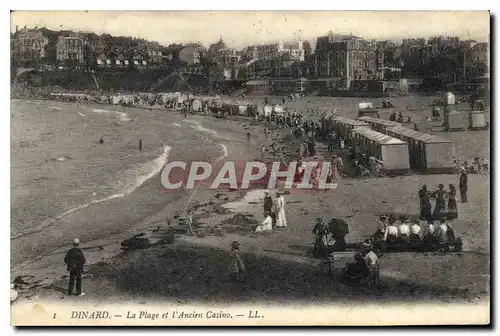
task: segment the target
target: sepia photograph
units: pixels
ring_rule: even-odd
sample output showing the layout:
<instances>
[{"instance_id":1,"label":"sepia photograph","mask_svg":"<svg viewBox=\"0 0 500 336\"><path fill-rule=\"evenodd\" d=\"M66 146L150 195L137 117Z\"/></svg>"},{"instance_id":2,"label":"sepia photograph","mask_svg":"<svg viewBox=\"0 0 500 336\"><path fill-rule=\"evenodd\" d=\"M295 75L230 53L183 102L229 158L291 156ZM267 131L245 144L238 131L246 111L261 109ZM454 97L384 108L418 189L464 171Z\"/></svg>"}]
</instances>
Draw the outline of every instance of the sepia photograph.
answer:
<instances>
[{"instance_id":1,"label":"sepia photograph","mask_svg":"<svg viewBox=\"0 0 500 336\"><path fill-rule=\"evenodd\" d=\"M491 323L490 130L490 24L490 11L100 11L14 10L10 15L10 301L11 326L310 326L487 325Z\"/></svg>"}]
</instances>

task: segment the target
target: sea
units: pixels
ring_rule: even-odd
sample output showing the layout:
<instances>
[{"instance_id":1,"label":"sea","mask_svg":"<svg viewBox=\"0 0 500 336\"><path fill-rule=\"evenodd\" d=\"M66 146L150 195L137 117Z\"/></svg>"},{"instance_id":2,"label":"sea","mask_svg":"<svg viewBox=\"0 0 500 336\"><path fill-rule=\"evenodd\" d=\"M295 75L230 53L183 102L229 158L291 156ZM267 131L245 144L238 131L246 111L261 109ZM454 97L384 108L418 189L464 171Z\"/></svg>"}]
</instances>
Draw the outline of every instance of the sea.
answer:
<instances>
[{"instance_id":1,"label":"sea","mask_svg":"<svg viewBox=\"0 0 500 336\"><path fill-rule=\"evenodd\" d=\"M221 156L225 148L220 146L221 137L218 132L175 112L103 105L94 105L35 100L11 100L11 262L13 267L19 266L65 245L78 236L82 241L96 239L124 231L140 220L158 211L183 195L184 191L167 191L161 186L160 172L168 160L203 161L212 161ZM137 147L141 138L143 144L142 151Z\"/></svg>"}]
</instances>

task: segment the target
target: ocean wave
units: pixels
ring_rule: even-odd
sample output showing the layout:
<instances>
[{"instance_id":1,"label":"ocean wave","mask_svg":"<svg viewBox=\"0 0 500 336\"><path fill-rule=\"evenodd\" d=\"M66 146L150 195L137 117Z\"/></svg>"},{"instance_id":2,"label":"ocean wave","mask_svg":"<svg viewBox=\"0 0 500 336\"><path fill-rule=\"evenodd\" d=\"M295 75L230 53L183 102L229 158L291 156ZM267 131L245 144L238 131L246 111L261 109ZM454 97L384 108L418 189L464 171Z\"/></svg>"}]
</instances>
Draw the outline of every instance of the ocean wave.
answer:
<instances>
[{"instance_id":1,"label":"ocean wave","mask_svg":"<svg viewBox=\"0 0 500 336\"><path fill-rule=\"evenodd\" d=\"M35 227L26 230L21 233L12 235L10 239L14 239L41 231L45 228L51 225L56 221L61 219L66 216L79 210L84 209L96 204L119 198L125 197L144 184L145 182L161 172L167 161L171 148L170 146L164 146L162 154L153 160L141 165L125 174L125 178L130 177L133 181L125 185L121 191L110 196L94 200L71 209L53 218L47 220Z\"/></svg>"},{"instance_id":2,"label":"ocean wave","mask_svg":"<svg viewBox=\"0 0 500 336\"><path fill-rule=\"evenodd\" d=\"M85 117L85 115L83 113L79 112L78 113L79 115L83 117Z\"/></svg>"},{"instance_id":3,"label":"ocean wave","mask_svg":"<svg viewBox=\"0 0 500 336\"><path fill-rule=\"evenodd\" d=\"M181 127L183 126L177 123L173 123L172 125L177 127Z\"/></svg>"},{"instance_id":4,"label":"ocean wave","mask_svg":"<svg viewBox=\"0 0 500 336\"><path fill-rule=\"evenodd\" d=\"M207 128L199 124L191 126L191 127L196 130L199 131L206 133L218 138L222 138L217 131L216 131L212 129Z\"/></svg>"},{"instance_id":5,"label":"ocean wave","mask_svg":"<svg viewBox=\"0 0 500 336\"><path fill-rule=\"evenodd\" d=\"M61 108L56 106L51 106L50 108L52 109L61 110Z\"/></svg>"},{"instance_id":6,"label":"ocean wave","mask_svg":"<svg viewBox=\"0 0 500 336\"><path fill-rule=\"evenodd\" d=\"M112 111L101 109L92 109L92 112L99 113L114 113L118 115L118 118L122 121L128 121L132 120L128 117L127 113L116 111Z\"/></svg>"}]
</instances>

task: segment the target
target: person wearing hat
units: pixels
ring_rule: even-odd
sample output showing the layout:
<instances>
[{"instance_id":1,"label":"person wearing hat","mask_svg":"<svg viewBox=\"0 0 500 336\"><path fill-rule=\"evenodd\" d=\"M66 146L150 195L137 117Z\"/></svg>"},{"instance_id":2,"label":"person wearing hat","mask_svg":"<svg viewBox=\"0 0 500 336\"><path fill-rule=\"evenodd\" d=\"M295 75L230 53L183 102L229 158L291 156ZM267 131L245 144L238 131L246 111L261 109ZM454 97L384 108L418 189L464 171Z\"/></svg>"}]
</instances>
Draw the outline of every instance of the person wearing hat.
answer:
<instances>
[{"instance_id":1,"label":"person wearing hat","mask_svg":"<svg viewBox=\"0 0 500 336\"><path fill-rule=\"evenodd\" d=\"M398 236L401 237L405 236L409 236L410 234L409 218L407 216L403 216L402 218L401 216L401 222L399 226L398 227Z\"/></svg>"},{"instance_id":2,"label":"person wearing hat","mask_svg":"<svg viewBox=\"0 0 500 336\"><path fill-rule=\"evenodd\" d=\"M421 242L420 233L421 229L419 220L417 218L412 221L412 225L410 227L410 241L412 244L412 246L415 246L420 244Z\"/></svg>"},{"instance_id":3,"label":"person wearing hat","mask_svg":"<svg viewBox=\"0 0 500 336\"><path fill-rule=\"evenodd\" d=\"M448 225L447 225L445 217L444 216L440 218L440 223L435 232L435 234L436 238L439 243L445 243L448 241L448 237L447 233L448 229Z\"/></svg>"},{"instance_id":4,"label":"person wearing hat","mask_svg":"<svg viewBox=\"0 0 500 336\"><path fill-rule=\"evenodd\" d=\"M263 205L264 207L264 218L267 218L269 215L272 219L273 225L275 224L275 215L273 210L274 206L273 200L268 190L266 190L264 194L265 194L264 199Z\"/></svg>"},{"instance_id":5,"label":"person wearing hat","mask_svg":"<svg viewBox=\"0 0 500 336\"><path fill-rule=\"evenodd\" d=\"M400 224L398 226L398 240L400 245L404 252L405 251L409 248L408 247L410 239L410 229L409 220L408 216L402 216L400 220Z\"/></svg>"},{"instance_id":6,"label":"person wearing hat","mask_svg":"<svg viewBox=\"0 0 500 336\"><path fill-rule=\"evenodd\" d=\"M373 251L373 245L368 242L362 246L362 253L364 254L363 259L365 263L368 273L367 279L369 282L369 284L378 284L379 280L379 260L377 255Z\"/></svg>"},{"instance_id":7,"label":"person wearing hat","mask_svg":"<svg viewBox=\"0 0 500 336\"><path fill-rule=\"evenodd\" d=\"M230 254L231 260L229 269L232 280L240 282L244 280L244 273L246 269L245 265L240 255L240 243L237 241L233 241L231 244L231 249Z\"/></svg>"},{"instance_id":8,"label":"person wearing hat","mask_svg":"<svg viewBox=\"0 0 500 336\"><path fill-rule=\"evenodd\" d=\"M381 215L380 215L377 227L377 231L375 232L374 237L375 239L380 240L385 236L385 232L387 228L388 224L387 222L388 216L384 214L383 214Z\"/></svg>"},{"instance_id":9,"label":"person wearing hat","mask_svg":"<svg viewBox=\"0 0 500 336\"><path fill-rule=\"evenodd\" d=\"M316 256L320 256L322 251L321 250L323 236L327 234L328 230L328 226L324 220L324 216L320 216L316 218L316 222L314 227L313 228L312 232L314 236L313 245L314 243L313 251L313 255Z\"/></svg>"},{"instance_id":10,"label":"person wearing hat","mask_svg":"<svg viewBox=\"0 0 500 336\"><path fill-rule=\"evenodd\" d=\"M436 201L435 206L433 213L433 217L436 219L441 218L442 216L447 214L445 197L447 196L447 192L444 190L444 186L443 184L439 184L438 186L438 190L433 193L431 197L435 197Z\"/></svg>"},{"instance_id":11,"label":"person wearing hat","mask_svg":"<svg viewBox=\"0 0 500 336\"><path fill-rule=\"evenodd\" d=\"M388 220L388 224L384 234L383 241L385 241L387 245L391 245L395 243L397 241L398 235L399 233L398 228L396 225L396 219L394 215L390 215Z\"/></svg>"},{"instance_id":12,"label":"person wearing hat","mask_svg":"<svg viewBox=\"0 0 500 336\"><path fill-rule=\"evenodd\" d=\"M67 270L69 271L69 280L68 295L72 295L74 286L76 280L76 295L78 296L85 295L82 291L82 276L83 268L86 262L86 259L82 251L79 247L80 241L77 237L73 241L73 247L67 251L65 256L64 261L67 266Z\"/></svg>"},{"instance_id":13,"label":"person wearing hat","mask_svg":"<svg viewBox=\"0 0 500 336\"><path fill-rule=\"evenodd\" d=\"M424 244L428 247L432 249L435 244L436 244L436 238L435 234L436 228L432 219L427 220L427 225L424 229L422 235L423 239L422 240Z\"/></svg>"},{"instance_id":14,"label":"person wearing hat","mask_svg":"<svg viewBox=\"0 0 500 336\"><path fill-rule=\"evenodd\" d=\"M430 195L430 193L427 188L427 185L423 185L421 189L419 190L418 194L420 201L420 214L421 218L427 220L431 218L432 206L429 199Z\"/></svg>"},{"instance_id":15,"label":"person wearing hat","mask_svg":"<svg viewBox=\"0 0 500 336\"><path fill-rule=\"evenodd\" d=\"M448 220L453 220L457 218L458 218L458 213L456 199L456 190L454 185L453 184L449 184L448 201L448 211L447 216Z\"/></svg>"},{"instance_id":16,"label":"person wearing hat","mask_svg":"<svg viewBox=\"0 0 500 336\"><path fill-rule=\"evenodd\" d=\"M287 221L285 211L285 200L280 191L276 191L276 197L274 200L274 207L276 219L276 227L278 227L282 228L287 227Z\"/></svg>"},{"instance_id":17,"label":"person wearing hat","mask_svg":"<svg viewBox=\"0 0 500 336\"><path fill-rule=\"evenodd\" d=\"M333 173L333 179L340 179L340 172L343 171L344 167L343 163L342 158L337 155L333 155L332 162L331 160L331 165Z\"/></svg>"},{"instance_id":18,"label":"person wearing hat","mask_svg":"<svg viewBox=\"0 0 500 336\"><path fill-rule=\"evenodd\" d=\"M466 204L467 200L468 180L467 172L465 167L461 167L461 171L459 179L459 186L461 198L461 202Z\"/></svg>"}]
</instances>

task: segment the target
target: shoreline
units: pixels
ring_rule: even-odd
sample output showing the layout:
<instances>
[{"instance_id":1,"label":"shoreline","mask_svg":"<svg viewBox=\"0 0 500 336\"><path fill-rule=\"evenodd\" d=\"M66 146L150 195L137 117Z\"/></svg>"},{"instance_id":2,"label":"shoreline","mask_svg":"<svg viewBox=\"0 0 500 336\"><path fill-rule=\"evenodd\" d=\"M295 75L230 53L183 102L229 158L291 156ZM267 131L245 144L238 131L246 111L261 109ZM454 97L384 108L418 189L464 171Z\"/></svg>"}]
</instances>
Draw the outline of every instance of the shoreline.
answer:
<instances>
[{"instance_id":1,"label":"shoreline","mask_svg":"<svg viewBox=\"0 0 500 336\"><path fill-rule=\"evenodd\" d=\"M223 236L218 237L217 234L209 234L202 237L191 237L183 235L176 239L181 245L185 244L189 250L192 246L197 246L203 249L210 248L214 248L222 252L229 246L226 242L236 239L248 244L248 248L253 252L263 255L272 256L277 260L289 259L295 262L301 260L312 265L318 264L302 252L280 252L267 249L262 250L262 247L252 241L255 234L235 231L234 233L227 233ZM229 203L240 201L245 198L245 195L253 189L248 189L243 192L229 191L211 191L204 190L192 197L192 201L197 203L202 206L198 208L198 212L195 217L199 217L197 222L200 222L199 218L202 218L201 223L203 227L215 227L219 226L220 222L242 213L241 211L232 212L227 210L220 211L220 208ZM175 241L173 246L168 245L152 246L151 248L124 254L110 247L106 246L104 250L110 257L104 260L98 258L103 254L95 251L90 254L98 256L89 267L88 276L90 277L84 281L84 289L88 284L89 294L94 290L99 291L94 282L93 277L101 279L103 275L106 279L109 273L114 273L111 271L104 271L104 276L99 267L105 267L100 262L112 268L114 264L119 263L120 258L132 258L127 262L135 264L140 257L156 258L155 255L162 255L161 249L169 250L174 249L179 245ZM179 199L131 226L129 230L126 230L119 235L102 239L99 241L114 240L114 246L117 246L116 240L130 238L134 233L145 232L147 236L153 236L155 229L161 222L164 226L166 218L172 218L178 207L182 208L182 204L189 195L185 195ZM233 127L237 123L242 123L248 128L254 130L264 127L262 123L254 124L252 120L242 119L221 123L232 123ZM274 140L278 143L276 138L281 139L285 130L278 129L274 129L269 140L264 140L262 134L259 133L257 144L265 141L269 142ZM36 287L31 289L27 296L34 295L43 292L45 293L40 298L44 295L60 295L58 291L50 290L48 294L40 287ZM271 235L284 235L278 230L268 235L259 235L259 240L263 240L264 245L270 242L272 238ZM346 179L344 188L348 191L352 189L350 185L361 185L366 182ZM64 287L67 280L54 276L51 280L52 284L57 283L61 283ZM304 240L303 233L297 233L296 241ZM212 118L205 119L207 123L216 123L219 121ZM323 212L323 204L318 204L316 211ZM114 294L111 296L119 295L116 289L108 289ZM432 176L429 177L419 176L422 180L427 179L433 180ZM388 259L396 263L399 261L392 256ZM389 270L387 274L392 277L394 274L394 270ZM467 259L474 258L469 255L472 253L464 253ZM377 185L384 185L383 181L375 181ZM453 176L442 176L441 178L448 179L453 178ZM340 204L335 206L340 209L346 205ZM256 153L255 158L258 154L254 144L252 148ZM417 259L422 258L425 260L427 258L419 255ZM313 202L318 196L311 196ZM43 287L52 286L51 284L44 284ZM484 255L481 260L486 259L488 255ZM223 194L222 196L214 197L219 193ZM363 212L371 212L362 208ZM248 212L255 213L251 208ZM253 207L247 203L248 208ZM238 142L233 144L238 147ZM201 116L195 116L194 120ZM62 274L66 274L63 268ZM116 285L110 284L111 288ZM315 214L308 214L309 217ZM253 155L245 152L249 156ZM309 222L309 218L304 220ZM366 183L374 183L370 181ZM288 211L295 210L293 208ZM335 207L331 210L335 211ZM292 142L291 146L295 145ZM295 242L291 241L292 245ZM404 278L405 276L399 275Z\"/></svg>"}]
</instances>

